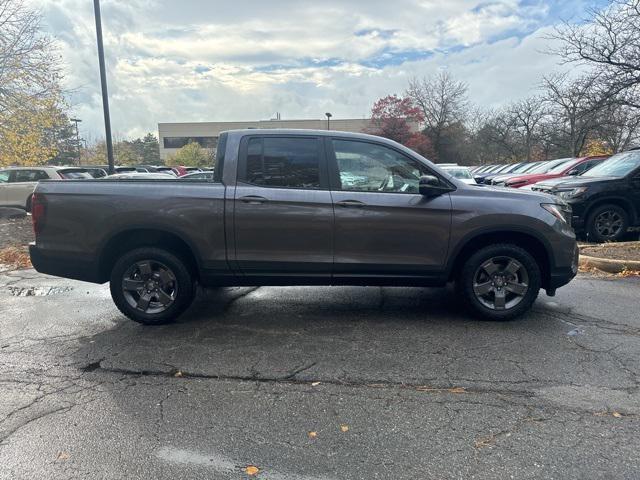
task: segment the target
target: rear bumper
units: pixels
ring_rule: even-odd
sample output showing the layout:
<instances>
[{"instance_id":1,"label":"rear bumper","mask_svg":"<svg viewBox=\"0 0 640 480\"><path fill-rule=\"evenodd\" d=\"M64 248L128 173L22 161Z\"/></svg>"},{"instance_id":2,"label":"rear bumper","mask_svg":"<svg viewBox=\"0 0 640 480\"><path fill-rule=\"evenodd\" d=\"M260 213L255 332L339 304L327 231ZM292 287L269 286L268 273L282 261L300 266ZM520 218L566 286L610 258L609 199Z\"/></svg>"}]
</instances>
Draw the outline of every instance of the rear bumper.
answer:
<instances>
[{"instance_id":1,"label":"rear bumper","mask_svg":"<svg viewBox=\"0 0 640 480\"><path fill-rule=\"evenodd\" d=\"M30 258L33 266L38 272L45 274L89 282L94 283L104 283L104 280L101 278L97 262L77 258L62 254L42 250L32 243L29 247Z\"/></svg>"}]
</instances>

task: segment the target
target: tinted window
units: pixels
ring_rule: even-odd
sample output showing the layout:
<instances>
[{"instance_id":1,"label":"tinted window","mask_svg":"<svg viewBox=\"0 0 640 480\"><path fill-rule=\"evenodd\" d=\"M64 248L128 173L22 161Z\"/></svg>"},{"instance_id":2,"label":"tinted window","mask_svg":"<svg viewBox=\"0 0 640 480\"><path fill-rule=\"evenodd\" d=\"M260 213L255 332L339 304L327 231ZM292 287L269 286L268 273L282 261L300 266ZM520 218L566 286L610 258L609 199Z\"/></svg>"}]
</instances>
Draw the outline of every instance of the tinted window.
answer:
<instances>
[{"instance_id":1,"label":"tinted window","mask_svg":"<svg viewBox=\"0 0 640 480\"><path fill-rule=\"evenodd\" d=\"M320 189L320 177L319 168L320 158L317 140L308 138L275 138L271 137L259 138L254 137L249 140L247 148L247 156L245 181L252 184L273 187L312 189Z\"/></svg>"},{"instance_id":2,"label":"tinted window","mask_svg":"<svg viewBox=\"0 0 640 480\"><path fill-rule=\"evenodd\" d=\"M380 145L355 141L333 140L333 144L337 162L342 190L374 192L419 193L419 177L430 173L426 167L419 162L389 148Z\"/></svg>"},{"instance_id":3,"label":"tinted window","mask_svg":"<svg viewBox=\"0 0 640 480\"><path fill-rule=\"evenodd\" d=\"M41 170L16 170L14 175L13 182L34 182L45 179L49 179L49 175L45 172Z\"/></svg>"},{"instance_id":4,"label":"tinted window","mask_svg":"<svg viewBox=\"0 0 640 480\"><path fill-rule=\"evenodd\" d=\"M217 137L163 137L163 144L164 148L178 149L183 147L192 142L198 143L201 147L206 148L212 149L216 148L218 140Z\"/></svg>"},{"instance_id":5,"label":"tinted window","mask_svg":"<svg viewBox=\"0 0 640 480\"><path fill-rule=\"evenodd\" d=\"M225 156L226 150L226 146L228 134L224 133L220 137L218 146L216 152L214 171L215 172L214 177L216 182L221 182L223 173Z\"/></svg>"}]
</instances>

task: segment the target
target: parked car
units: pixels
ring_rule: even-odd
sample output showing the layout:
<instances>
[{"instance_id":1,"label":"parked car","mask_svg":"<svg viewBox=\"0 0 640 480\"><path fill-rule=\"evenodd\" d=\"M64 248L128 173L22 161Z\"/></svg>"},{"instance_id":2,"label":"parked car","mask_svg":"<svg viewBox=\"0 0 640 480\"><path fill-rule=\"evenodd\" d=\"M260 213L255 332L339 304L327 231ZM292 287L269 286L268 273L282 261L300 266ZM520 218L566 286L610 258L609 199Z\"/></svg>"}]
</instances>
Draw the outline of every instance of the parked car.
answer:
<instances>
[{"instance_id":1,"label":"parked car","mask_svg":"<svg viewBox=\"0 0 640 480\"><path fill-rule=\"evenodd\" d=\"M502 184L508 179L528 172L539 166L545 162L527 162L520 164L508 173L492 174L485 176L483 183L491 185Z\"/></svg>"},{"instance_id":2,"label":"parked car","mask_svg":"<svg viewBox=\"0 0 640 480\"><path fill-rule=\"evenodd\" d=\"M553 194L568 202L572 209L572 223L577 232L587 234L589 239L596 242L620 241L630 229L640 230L640 150L633 150L615 155L577 177L562 181L540 182L532 187L532 191Z\"/></svg>"},{"instance_id":3,"label":"parked car","mask_svg":"<svg viewBox=\"0 0 640 480\"><path fill-rule=\"evenodd\" d=\"M508 164L506 165L497 165L480 173L474 174L474 178L477 183L483 183L486 176L493 174L499 173L505 171L512 166Z\"/></svg>"},{"instance_id":4,"label":"parked car","mask_svg":"<svg viewBox=\"0 0 640 480\"><path fill-rule=\"evenodd\" d=\"M219 140L214 182L200 183L169 179L158 189L156 180L121 182L99 180L71 183L39 182L33 197L33 218L36 241L30 248L31 261L39 272L98 283L109 281L114 304L129 318L148 325L172 321L191 304L197 282L205 286L262 285L402 285L443 286L455 280L462 300L479 316L496 320L512 319L530 309L541 287L551 296L577 274L578 250L566 202L549 195L514 190L478 188L455 179L413 151L393 141L369 135L333 131L249 129L221 133ZM355 186L341 183L342 173L367 179Z\"/></svg>"},{"instance_id":5,"label":"parked car","mask_svg":"<svg viewBox=\"0 0 640 480\"><path fill-rule=\"evenodd\" d=\"M179 178L180 180L187 181L213 181L214 177L214 173L211 171L203 171L201 172L190 173Z\"/></svg>"},{"instance_id":6,"label":"parked car","mask_svg":"<svg viewBox=\"0 0 640 480\"><path fill-rule=\"evenodd\" d=\"M442 166L440 163L439 167L444 171L454 177L462 181L467 184L476 185L477 183L471 173L468 167L456 165L457 164L447 165Z\"/></svg>"},{"instance_id":7,"label":"parked car","mask_svg":"<svg viewBox=\"0 0 640 480\"><path fill-rule=\"evenodd\" d=\"M60 180L65 179L90 179L92 178L86 170L82 168L70 167L46 166L35 166L31 167L10 167L0 170L0 206L14 207L23 208L30 212L31 206L31 199L33 191L38 181L46 179Z\"/></svg>"},{"instance_id":8,"label":"parked car","mask_svg":"<svg viewBox=\"0 0 640 480\"><path fill-rule=\"evenodd\" d=\"M572 158L563 158L545 162L539 166L522 175L518 175L507 179L503 182L506 187L516 188L520 188L535 182L542 178L542 176L559 167L561 168L569 164L575 160Z\"/></svg>"},{"instance_id":9,"label":"parked car","mask_svg":"<svg viewBox=\"0 0 640 480\"><path fill-rule=\"evenodd\" d=\"M554 167L549 169L545 172L527 174L510 178L505 181L506 186L511 187L521 188L528 185L532 185L540 181L561 177L578 175L584 172L605 160L609 156L591 156L572 159L564 162L557 163Z\"/></svg>"},{"instance_id":10,"label":"parked car","mask_svg":"<svg viewBox=\"0 0 640 480\"><path fill-rule=\"evenodd\" d=\"M101 167L91 166L83 166L82 168L86 170L93 178L100 178L105 177L108 175L107 170Z\"/></svg>"},{"instance_id":11,"label":"parked car","mask_svg":"<svg viewBox=\"0 0 640 480\"><path fill-rule=\"evenodd\" d=\"M103 178L105 180L117 180L128 179L149 180L153 179L162 180L168 180L175 179L175 176L167 173L162 173L142 172L134 171L132 172L117 173Z\"/></svg>"}]
</instances>

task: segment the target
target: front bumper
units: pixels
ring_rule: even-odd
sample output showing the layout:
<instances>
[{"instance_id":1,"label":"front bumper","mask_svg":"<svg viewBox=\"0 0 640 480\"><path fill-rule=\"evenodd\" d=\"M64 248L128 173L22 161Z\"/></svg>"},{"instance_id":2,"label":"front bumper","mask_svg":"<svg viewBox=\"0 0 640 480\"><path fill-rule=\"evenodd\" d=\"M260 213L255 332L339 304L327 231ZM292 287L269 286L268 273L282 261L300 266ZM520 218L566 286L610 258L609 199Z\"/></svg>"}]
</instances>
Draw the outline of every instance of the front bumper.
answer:
<instances>
[{"instance_id":1,"label":"front bumper","mask_svg":"<svg viewBox=\"0 0 640 480\"><path fill-rule=\"evenodd\" d=\"M576 243L571 267L557 268L550 272L548 283L546 287L547 294L551 296L555 295L555 290L567 284L578 274L579 258L579 249Z\"/></svg>"},{"instance_id":2,"label":"front bumper","mask_svg":"<svg viewBox=\"0 0 640 480\"><path fill-rule=\"evenodd\" d=\"M38 272L50 275L95 283L104 283L105 280L101 278L97 262L90 260L81 259L67 255L47 251L37 247L33 242L29 246L30 259L33 266Z\"/></svg>"}]
</instances>

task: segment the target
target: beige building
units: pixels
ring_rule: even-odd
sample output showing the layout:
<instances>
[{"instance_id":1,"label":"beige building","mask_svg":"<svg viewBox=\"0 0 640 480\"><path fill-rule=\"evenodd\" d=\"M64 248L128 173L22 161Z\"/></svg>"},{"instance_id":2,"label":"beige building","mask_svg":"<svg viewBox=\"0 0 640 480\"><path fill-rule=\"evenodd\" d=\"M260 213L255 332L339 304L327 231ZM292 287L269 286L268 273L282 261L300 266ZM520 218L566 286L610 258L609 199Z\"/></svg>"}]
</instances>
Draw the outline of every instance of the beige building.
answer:
<instances>
[{"instance_id":1,"label":"beige building","mask_svg":"<svg viewBox=\"0 0 640 480\"><path fill-rule=\"evenodd\" d=\"M158 123L160 155L163 160L183 146L193 141L199 143L203 148L216 149L219 134L224 131L249 128L264 129L276 128L289 129L315 129L320 130L327 129L327 119L317 120L272 120L237 122L206 122L184 123ZM372 125L371 119L331 119L330 124L331 130L361 133L368 133Z\"/></svg>"}]
</instances>

